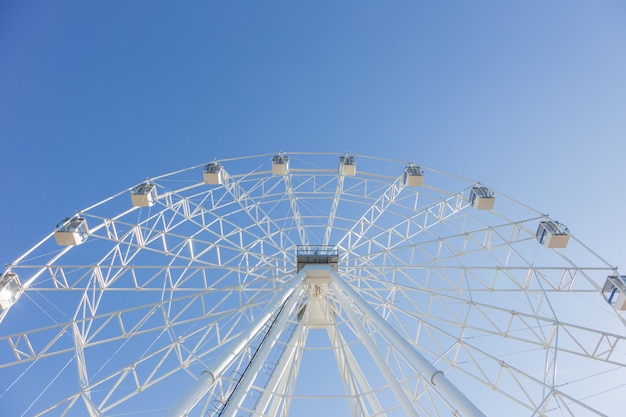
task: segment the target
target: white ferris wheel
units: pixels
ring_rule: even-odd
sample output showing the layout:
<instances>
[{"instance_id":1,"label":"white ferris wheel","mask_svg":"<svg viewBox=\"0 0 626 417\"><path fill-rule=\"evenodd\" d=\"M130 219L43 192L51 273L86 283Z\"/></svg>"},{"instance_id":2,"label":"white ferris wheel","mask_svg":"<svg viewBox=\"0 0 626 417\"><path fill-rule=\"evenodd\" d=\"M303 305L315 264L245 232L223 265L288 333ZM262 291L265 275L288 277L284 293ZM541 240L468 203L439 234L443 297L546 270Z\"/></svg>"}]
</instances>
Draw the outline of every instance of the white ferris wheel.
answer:
<instances>
[{"instance_id":1,"label":"white ferris wheel","mask_svg":"<svg viewBox=\"0 0 626 417\"><path fill-rule=\"evenodd\" d=\"M533 209L474 181L403 161L349 154L281 153L218 160L156 177L104 200L59 223L50 235L5 268L0 285L0 416L390 416L574 416L617 415L626 408L625 282L615 269L574 237L564 225Z\"/></svg>"}]
</instances>

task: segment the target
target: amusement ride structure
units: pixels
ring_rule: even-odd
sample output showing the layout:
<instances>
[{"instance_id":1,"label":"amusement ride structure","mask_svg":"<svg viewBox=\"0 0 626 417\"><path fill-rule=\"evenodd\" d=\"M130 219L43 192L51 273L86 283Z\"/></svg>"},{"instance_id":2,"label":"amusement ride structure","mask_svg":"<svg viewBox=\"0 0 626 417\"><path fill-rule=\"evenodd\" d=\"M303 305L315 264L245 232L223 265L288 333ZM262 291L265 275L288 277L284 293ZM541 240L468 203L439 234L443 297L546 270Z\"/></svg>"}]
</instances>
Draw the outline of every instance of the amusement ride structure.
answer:
<instances>
[{"instance_id":1,"label":"amusement ride structure","mask_svg":"<svg viewBox=\"0 0 626 417\"><path fill-rule=\"evenodd\" d=\"M626 382L626 285L616 269L579 241L563 224L483 184L410 162L350 154L285 152L217 160L152 178L108 198L60 222L42 241L6 267L0 282L0 411L9 416L321 416L536 416L614 415L626 406L616 390Z\"/></svg>"}]
</instances>

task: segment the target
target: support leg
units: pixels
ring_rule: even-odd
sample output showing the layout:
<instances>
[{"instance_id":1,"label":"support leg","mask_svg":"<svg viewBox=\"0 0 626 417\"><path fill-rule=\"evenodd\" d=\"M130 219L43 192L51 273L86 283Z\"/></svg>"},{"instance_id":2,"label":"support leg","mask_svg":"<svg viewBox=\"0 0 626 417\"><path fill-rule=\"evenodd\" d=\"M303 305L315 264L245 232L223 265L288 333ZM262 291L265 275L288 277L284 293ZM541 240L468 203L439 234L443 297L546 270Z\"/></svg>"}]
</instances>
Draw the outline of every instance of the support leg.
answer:
<instances>
[{"instance_id":1,"label":"support leg","mask_svg":"<svg viewBox=\"0 0 626 417\"><path fill-rule=\"evenodd\" d=\"M287 344L284 351L273 372L257 404L255 411L262 415L275 415L275 413L266 413L266 410L271 402L280 400L274 396L283 397L286 386L283 382L289 379L289 369L293 365L298 349L302 347L302 337L305 330L303 325L298 324L290 340Z\"/></svg>"},{"instance_id":2,"label":"support leg","mask_svg":"<svg viewBox=\"0 0 626 417\"><path fill-rule=\"evenodd\" d=\"M472 417L486 417L464 394L445 377L444 373L436 368L422 355L381 316L376 312L372 306L368 303L337 274L334 270L331 274L333 287L339 297L344 297L343 292L351 299L352 303L346 302L346 311L353 314L351 304L355 305L381 332L384 336L395 348L401 354L407 359L409 364L417 371L424 375L425 379L439 391L444 399L459 408L463 416Z\"/></svg>"},{"instance_id":3,"label":"support leg","mask_svg":"<svg viewBox=\"0 0 626 417\"><path fill-rule=\"evenodd\" d=\"M396 376L389 367L377 346L373 342L371 336L363 326L360 320L353 311L351 303L336 284L334 279L332 283L333 291L342 308L348 317L360 340L365 346L374 361L386 380L400 404L406 416L418 417L419 415L412 403L407 394L398 381Z\"/></svg>"},{"instance_id":4,"label":"support leg","mask_svg":"<svg viewBox=\"0 0 626 417\"><path fill-rule=\"evenodd\" d=\"M208 391L225 370L231 365L236 358L266 324L279 308L296 289L301 286L306 274L302 271L294 276L284 289L271 300L261 315L243 332L228 345L224 350L224 354L215 361L212 367L202 373L197 381L192 386L167 413L165 417L183 417L193 408Z\"/></svg>"},{"instance_id":5,"label":"support leg","mask_svg":"<svg viewBox=\"0 0 626 417\"><path fill-rule=\"evenodd\" d=\"M240 380L236 388L222 412L221 415L225 417L234 417L242 404L262 367L266 362L279 337L283 333L292 314L296 306L301 299L304 289L302 284L293 293L286 303L270 329L265 339L254 356L246 371Z\"/></svg>"}]
</instances>

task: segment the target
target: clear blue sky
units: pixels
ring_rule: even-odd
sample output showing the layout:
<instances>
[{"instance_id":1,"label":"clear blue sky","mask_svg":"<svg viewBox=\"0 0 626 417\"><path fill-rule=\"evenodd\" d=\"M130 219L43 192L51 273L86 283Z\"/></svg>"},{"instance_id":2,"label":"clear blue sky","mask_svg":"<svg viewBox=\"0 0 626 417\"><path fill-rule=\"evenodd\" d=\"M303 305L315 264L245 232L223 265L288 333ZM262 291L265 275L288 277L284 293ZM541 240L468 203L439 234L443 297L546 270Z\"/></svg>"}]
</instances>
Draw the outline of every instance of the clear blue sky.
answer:
<instances>
[{"instance_id":1,"label":"clear blue sky","mask_svg":"<svg viewBox=\"0 0 626 417\"><path fill-rule=\"evenodd\" d=\"M51 231L58 220L149 177L218 158L287 150L349 151L409 160L481 181L563 221L577 236L613 264L626 266L624 207L626 203L623 167L626 125L626 3L622 1L421 1L209 2L111 1L105 2L8 0L0 2L0 196L0 260L10 263Z\"/></svg>"},{"instance_id":2,"label":"clear blue sky","mask_svg":"<svg viewBox=\"0 0 626 417\"><path fill-rule=\"evenodd\" d=\"M0 0L0 197L0 262L10 263L51 232L59 220L150 177L220 158L281 151L348 151L410 161L480 181L550 215L568 226L574 235L626 274L626 183L626 4L625 0L320 1L69 1Z\"/></svg>"}]
</instances>

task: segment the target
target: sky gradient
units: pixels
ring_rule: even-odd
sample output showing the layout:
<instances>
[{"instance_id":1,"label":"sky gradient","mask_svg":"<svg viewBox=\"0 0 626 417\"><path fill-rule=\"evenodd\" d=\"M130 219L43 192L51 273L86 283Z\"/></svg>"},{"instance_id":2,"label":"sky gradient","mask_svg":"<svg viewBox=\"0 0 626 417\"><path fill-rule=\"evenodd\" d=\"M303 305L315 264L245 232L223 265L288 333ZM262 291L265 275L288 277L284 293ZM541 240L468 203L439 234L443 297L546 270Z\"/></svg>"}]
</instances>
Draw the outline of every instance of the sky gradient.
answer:
<instances>
[{"instance_id":1,"label":"sky gradient","mask_svg":"<svg viewBox=\"0 0 626 417\"><path fill-rule=\"evenodd\" d=\"M149 177L219 158L280 151L348 151L411 161L480 181L564 222L578 238L615 265L624 264L624 161L626 121L626 5L621 1L593 1L357 2L187 2L175 5L164 2L5 1L0 4L0 151L3 157L0 191L4 201L0 218L0 258L8 264L52 231L57 221Z\"/></svg>"},{"instance_id":2,"label":"sky gradient","mask_svg":"<svg viewBox=\"0 0 626 417\"><path fill-rule=\"evenodd\" d=\"M52 232L56 222L151 177L218 159L283 151L353 152L415 163L477 180L567 224L573 235L626 275L624 207L626 203L623 163L626 150L626 3L621 0L570 1L405 1L225 2L189 1L182 3L143 0L98 2L9 0L0 2L0 154L3 158L0 180L0 261L10 263Z\"/></svg>"}]
</instances>

